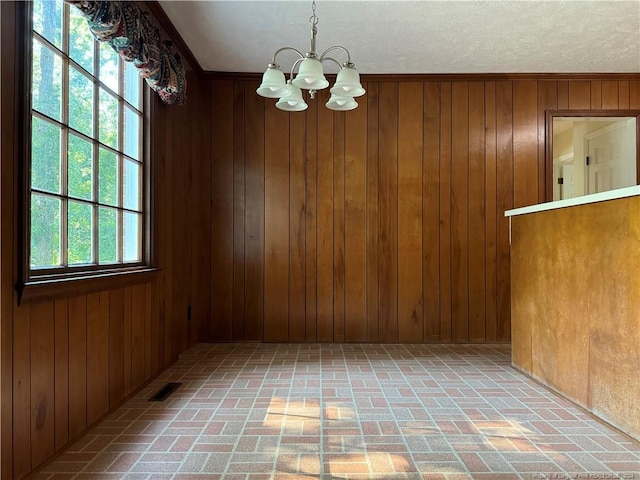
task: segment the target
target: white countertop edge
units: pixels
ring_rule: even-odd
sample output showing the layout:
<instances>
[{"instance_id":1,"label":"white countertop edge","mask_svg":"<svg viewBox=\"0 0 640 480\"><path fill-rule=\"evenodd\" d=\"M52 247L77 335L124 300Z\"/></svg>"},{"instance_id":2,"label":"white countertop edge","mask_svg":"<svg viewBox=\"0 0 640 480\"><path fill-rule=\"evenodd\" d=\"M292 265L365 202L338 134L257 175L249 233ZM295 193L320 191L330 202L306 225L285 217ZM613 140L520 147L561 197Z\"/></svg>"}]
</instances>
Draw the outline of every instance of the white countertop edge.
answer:
<instances>
[{"instance_id":1,"label":"white countertop edge","mask_svg":"<svg viewBox=\"0 0 640 480\"><path fill-rule=\"evenodd\" d=\"M508 217L568 207L599 202L640 195L640 185L629 187L588 195L568 199L537 204L505 211L505 217Z\"/></svg>"}]
</instances>

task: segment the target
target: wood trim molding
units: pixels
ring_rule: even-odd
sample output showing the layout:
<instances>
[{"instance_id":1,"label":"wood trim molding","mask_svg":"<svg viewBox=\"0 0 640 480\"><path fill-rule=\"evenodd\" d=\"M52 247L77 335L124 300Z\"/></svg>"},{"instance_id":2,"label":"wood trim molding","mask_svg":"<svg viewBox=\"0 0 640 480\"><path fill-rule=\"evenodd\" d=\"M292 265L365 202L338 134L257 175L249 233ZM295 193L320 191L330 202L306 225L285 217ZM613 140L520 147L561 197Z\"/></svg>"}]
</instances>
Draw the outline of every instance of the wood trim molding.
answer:
<instances>
[{"instance_id":1,"label":"wood trim molding","mask_svg":"<svg viewBox=\"0 0 640 480\"><path fill-rule=\"evenodd\" d=\"M16 53L16 84L17 98L22 100L16 102L16 125L20 125L16 132L17 147L15 153L17 160L17 177L18 181L15 198L15 204L18 224L16 250L18 261L17 270L19 282L24 282L27 278L30 268L29 261L30 255L29 232L31 221L30 203L31 175L30 167L31 163L31 106L32 102L30 86L31 82L32 32L32 2L24 2L17 5L17 31L16 42L18 42ZM19 302L21 291L17 289Z\"/></svg>"},{"instance_id":2,"label":"wood trim molding","mask_svg":"<svg viewBox=\"0 0 640 480\"><path fill-rule=\"evenodd\" d=\"M427 74L361 74L361 80L382 82L387 81L485 81L512 80L547 80L551 81L566 80L640 80L640 73L520 73L449 73ZM204 75L209 78L216 79L239 80L260 80L263 73L235 72L203 71Z\"/></svg>"},{"instance_id":3,"label":"wood trim molding","mask_svg":"<svg viewBox=\"0 0 640 480\"><path fill-rule=\"evenodd\" d=\"M13 285L17 269L18 259L14 247L17 243L17 217L14 212L16 200L18 180L15 156L18 119L16 111L18 94L16 90L17 80L16 56L18 52L17 39L19 25L18 2L0 2L0 71L0 202L3 206L0 210L0 422L0 477L4 479L13 478L13 336L14 294Z\"/></svg>"},{"instance_id":4,"label":"wood trim molding","mask_svg":"<svg viewBox=\"0 0 640 480\"><path fill-rule=\"evenodd\" d=\"M553 119L556 117L636 117L636 184L640 184L640 110L632 109L627 110L546 110L545 130L545 201L553 201Z\"/></svg>"},{"instance_id":5,"label":"wood trim molding","mask_svg":"<svg viewBox=\"0 0 640 480\"><path fill-rule=\"evenodd\" d=\"M23 286L18 303L27 303L73 295L90 293L139 284L154 281L160 269L144 267L140 269L99 273L95 275L57 280L49 280L28 282Z\"/></svg>"}]
</instances>

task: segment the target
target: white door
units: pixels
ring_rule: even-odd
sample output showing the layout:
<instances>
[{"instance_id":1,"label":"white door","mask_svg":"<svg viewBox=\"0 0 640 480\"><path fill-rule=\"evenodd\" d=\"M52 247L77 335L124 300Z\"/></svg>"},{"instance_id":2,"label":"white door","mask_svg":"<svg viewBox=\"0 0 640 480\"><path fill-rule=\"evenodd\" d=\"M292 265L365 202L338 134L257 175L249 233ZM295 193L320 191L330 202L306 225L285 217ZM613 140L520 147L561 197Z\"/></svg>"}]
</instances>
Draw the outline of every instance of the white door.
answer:
<instances>
[{"instance_id":1,"label":"white door","mask_svg":"<svg viewBox=\"0 0 640 480\"><path fill-rule=\"evenodd\" d=\"M554 164L553 197L554 200L560 200L573 198L574 194L574 166L573 161L567 163L563 162ZM563 157L573 159L573 155L566 155Z\"/></svg>"},{"instance_id":2,"label":"white door","mask_svg":"<svg viewBox=\"0 0 640 480\"><path fill-rule=\"evenodd\" d=\"M573 163L563 164L562 167L563 184L561 186L561 192L560 199L566 199L573 198L574 194L574 167Z\"/></svg>"},{"instance_id":3,"label":"white door","mask_svg":"<svg viewBox=\"0 0 640 480\"><path fill-rule=\"evenodd\" d=\"M636 159L635 144L631 145L626 141L627 121L617 122L613 127L608 127L599 132L594 132L586 137L588 161L586 168L587 172L586 194L591 194L636 185Z\"/></svg>"}]
</instances>

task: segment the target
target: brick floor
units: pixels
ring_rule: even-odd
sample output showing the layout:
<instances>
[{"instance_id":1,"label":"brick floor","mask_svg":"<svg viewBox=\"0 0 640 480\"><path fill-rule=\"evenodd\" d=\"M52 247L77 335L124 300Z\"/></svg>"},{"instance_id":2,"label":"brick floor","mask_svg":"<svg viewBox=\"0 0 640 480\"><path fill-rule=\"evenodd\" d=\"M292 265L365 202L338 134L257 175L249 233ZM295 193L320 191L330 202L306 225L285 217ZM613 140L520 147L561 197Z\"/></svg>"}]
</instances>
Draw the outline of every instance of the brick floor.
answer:
<instances>
[{"instance_id":1,"label":"brick floor","mask_svg":"<svg viewBox=\"0 0 640 480\"><path fill-rule=\"evenodd\" d=\"M53 461L31 477L35 480L126 479L288 480L319 479L511 479L618 478L640 480L640 444L599 421L511 368L508 345L468 345L252 344L199 345L184 353L178 362ZM182 382L182 386L163 402L150 402L146 399L167 382Z\"/></svg>"}]
</instances>

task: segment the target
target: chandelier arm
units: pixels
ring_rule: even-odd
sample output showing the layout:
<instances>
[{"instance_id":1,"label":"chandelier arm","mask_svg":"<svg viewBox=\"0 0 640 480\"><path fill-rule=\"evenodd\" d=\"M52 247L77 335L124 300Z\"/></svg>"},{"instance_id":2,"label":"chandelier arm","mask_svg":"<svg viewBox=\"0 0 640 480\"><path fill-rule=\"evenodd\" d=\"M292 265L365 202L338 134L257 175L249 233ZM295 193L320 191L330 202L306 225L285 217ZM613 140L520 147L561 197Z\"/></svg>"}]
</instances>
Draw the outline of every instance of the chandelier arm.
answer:
<instances>
[{"instance_id":1,"label":"chandelier arm","mask_svg":"<svg viewBox=\"0 0 640 480\"><path fill-rule=\"evenodd\" d=\"M304 57L303 55L303 57L296 60L292 66L290 73L290 80L293 80L294 72L295 68L303 61Z\"/></svg>"},{"instance_id":2,"label":"chandelier arm","mask_svg":"<svg viewBox=\"0 0 640 480\"><path fill-rule=\"evenodd\" d=\"M321 55L320 58L321 63L324 60L326 55L330 52L338 49L342 50L346 53L347 57L347 63L351 63L350 54L348 50L345 47L338 45L327 48Z\"/></svg>"},{"instance_id":3,"label":"chandelier arm","mask_svg":"<svg viewBox=\"0 0 640 480\"><path fill-rule=\"evenodd\" d=\"M322 62L327 61L331 61L335 63L338 67L340 69L342 68L342 64L341 64L335 59L331 57L325 57L320 61Z\"/></svg>"},{"instance_id":4,"label":"chandelier arm","mask_svg":"<svg viewBox=\"0 0 640 480\"><path fill-rule=\"evenodd\" d=\"M277 55L283 51L287 51L288 50L296 52L299 55L300 59L304 59L304 56L300 51L293 47L283 47L276 50L276 51L273 56L272 62L270 63L275 64L276 64L276 59Z\"/></svg>"}]
</instances>

